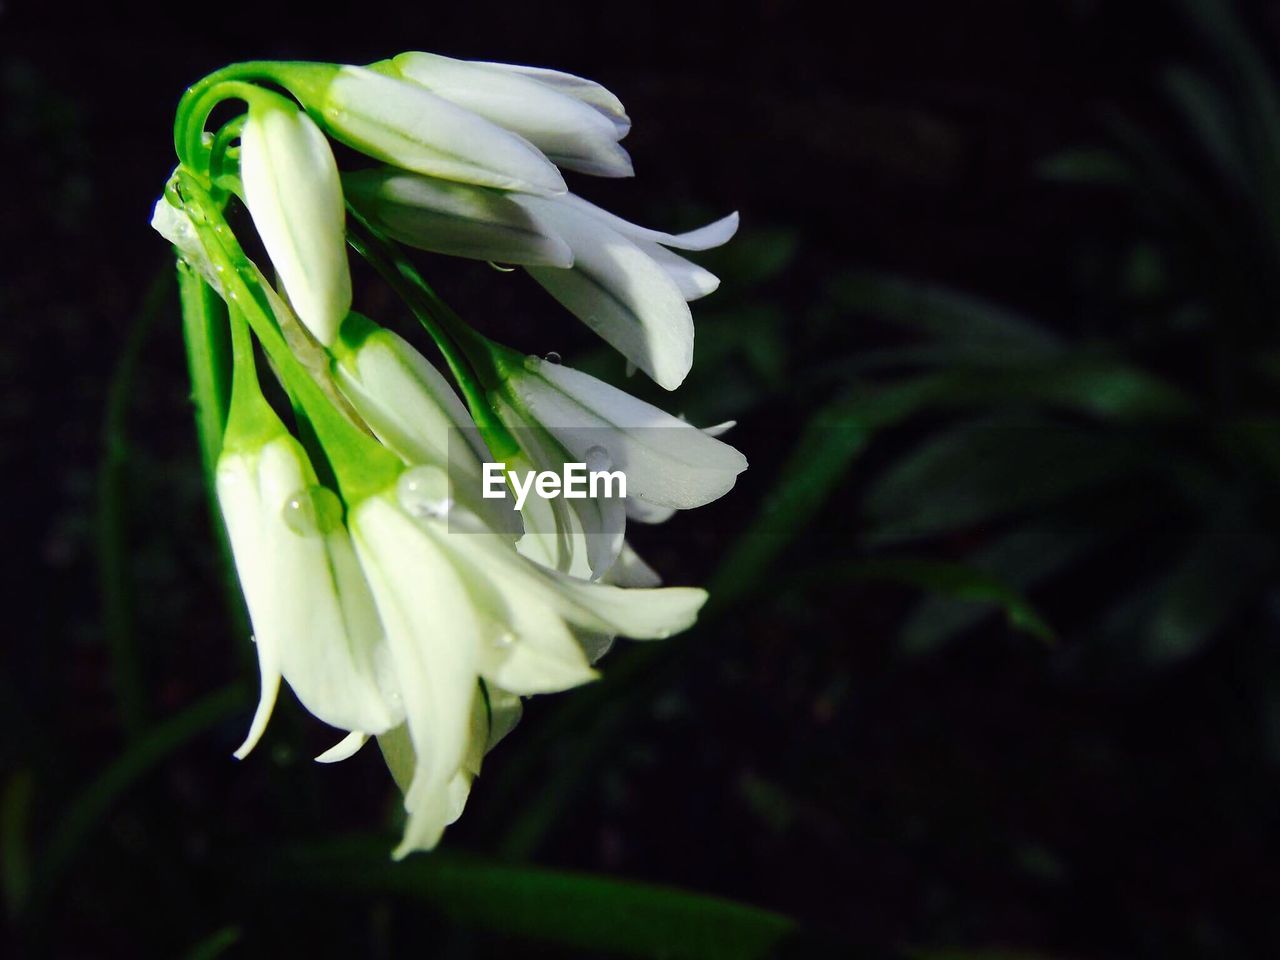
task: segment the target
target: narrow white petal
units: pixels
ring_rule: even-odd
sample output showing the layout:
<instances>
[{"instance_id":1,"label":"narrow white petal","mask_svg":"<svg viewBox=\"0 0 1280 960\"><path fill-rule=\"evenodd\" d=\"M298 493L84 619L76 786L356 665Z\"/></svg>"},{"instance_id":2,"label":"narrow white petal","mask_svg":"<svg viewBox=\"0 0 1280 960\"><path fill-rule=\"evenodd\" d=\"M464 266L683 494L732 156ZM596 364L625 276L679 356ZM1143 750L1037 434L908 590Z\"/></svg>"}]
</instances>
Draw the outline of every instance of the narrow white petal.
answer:
<instances>
[{"instance_id":1,"label":"narrow white petal","mask_svg":"<svg viewBox=\"0 0 1280 960\"><path fill-rule=\"evenodd\" d=\"M369 735L358 731L353 731L332 747L315 757L315 762L327 764L344 761L360 750L369 739Z\"/></svg>"},{"instance_id":2,"label":"narrow white petal","mask_svg":"<svg viewBox=\"0 0 1280 960\"><path fill-rule=\"evenodd\" d=\"M734 235L739 227L739 214L735 212L700 228L682 233L674 234L643 227L626 220L574 194L559 198L560 202L586 213L629 239L656 243L663 246L686 250L706 250L726 244Z\"/></svg>"},{"instance_id":3,"label":"narrow white petal","mask_svg":"<svg viewBox=\"0 0 1280 960\"><path fill-rule=\"evenodd\" d=\"M404 837L394 856L400 859L412 850L433 848L453 813L450 785L466 758L474 698L479 694L476 682L479 630L472 604L451 563L435 543L393 500L393 493L368 498L354 508L351 523L355 545L372 587L387 633L402 693L416 765L405 796L409 819Z\"/></svg>"},{"instance_id":4,"label":"narrow white petal","mask_svg":"<svg viewBox=\"0 0 1280 960\"><path fill-rule=\"evenodd\" d=\"M637 522L649 525L665 523L673 517L676 511L674 507L656 505L634 497L627 497L625 504L625 511L628 518Z\"/></svg>"},{"instance_id":5,"label":"narrow white petal","mask_svg":"<svg viewBox=\"0 0 1280 960\"><path fill-rule=\"evenodd\" d=\"M421 52L400 54L391 61L402 76L441 97L527 139L560 165L608 176L628 176L632 171L628 155L616 145L620 135L614 121L591 105L532 78L480 64Z\"/></svg>"},{"instance_id":6,"label":"narrow white petal","mask_svg":"<svg viewBox=\"0 0 1280 960\"><path fill-rule=\"evenodd\" d=\"M277 699L281 678L280 673L264 660L263 650L259 643L258 650L260 677L260 696L245 739L232 754L238 759L244 759L255 747L264 733Z\"/></svg>"},{"instance_id":7,"label":"narrow white petal","mask_svg":"<svg viewBox=\"0 0 1280 960\"><path fill-rule=\"evenodd\" d=\"M653 259L668 275L680 290L686 301L697 300L715 291L719 285L719 278L702 267L656 243L642 240L636 240L637 245Z\"/></svg>"},{"instance_id":8,"label":"narrow white petal","mask_svg":"<svg viewBox=\"0 0 1280 960\"><path fill-rule=\"evenodd\" d=\"M563 179L553 164L527 140L413 83L357 67L342 67L329 86L322 116L334 136L371 156L403 168L449 180L498 188L556 195L566 191Z\"/></svg>"},{"instance_id":9,"label":"narrow white petal","mask_svg":"<svg viewBox=\"0 0 1280 960\"><path fill-rule=\"evenodd\" d=\"M351 306L351 287L345 240L345 208L337 167L325 135L305 113L291 108L254 106L250 111L241 139L241 174L246 202L263 243L301 320L321 343L330 344Z\"/></svg>"},{"instance_id":10,"label":"narrow white petal","mask_svg":"<svg viewBox=\"0 0 1280 960\"><path fill-rule=\"evenodd\" d=\"M298 443L283 434L253 453L229 453L220 460L217 473L218 496L255 634L263 682L262 700L249 738L239 752L247 752L260 735L274 702L280 676L286 679L305 707L321 721L343 728L381 732L400 720L393 702L394 688L381 628L363 577L355 561L334 495L318 487Z\"/></svg>"},{"instance_id":11,"label":"narrow white petal","mask_svg":"<svg viewBox=\"0 0 1280 960\"><path fill-rule=\"evenodd\" d=\"M729 420L721 423L702 428L702 431L709 437L717 438L725 434L737 425L737 420Z\"/></svg>"},{"instance_id":12,"label":"narrow white petal","mask_svg":"<svg viewBox=\"0 0 1280 960\"><path fill-rule=\"evenodd\" d=\"M688 509L713 501L731 489L748 462L739 451L686 423L602 381L568 367L529 356L524 370L512 376L511 386L521 406L575 456L584 461L595 448L603 446L615 469L621 469L626 475L628 496L660 506Z\"/></svg>"},{"instance_id":13,"label":"narrow white petal","mask_svg":"<svg viewBox=\"0 0 1280 960\"><path fill-rule=\"evenodd\" d=\"M387 234L408 245L433 252L502 263L566 267L572 266L572 253L565 242L528 210L517 204L503 191L443 180L389 168L379 168L346 175L343 182L348 195L359 210Z\"/></svg>"},{"instance_id":14,"label":"narrow white petal","mask_svg":"<svg viewBox=\"0 0 1280 960\"><path fill-rule=\"evenodd\" d=\"M602 84L565 72L546 68L491 62L476 62L492 68L531 78L593 107L609 118L617 128L619 140L629 131L631 123L620 100Z\"/></svg>"},{"instance_id":15,"label":"narrow white petal","mask_svg":"<svg viewBox=\"0 0 1280 960\"><path fill-rule=\"evenodd\" d=\"M569 270L535 267L527 268L531 276L576 316L664 388L673 389L683 381L692 363L694 333L692 317L682 291L658 263L631 241L600 220L564 203L523 196L519 201L547 220L567 242L574 253L574 267Z\"/></svg>"},{"instance_id":16,"label":"narrow white petal","mask_svg":"<svg viewBox=\"0 0 1280 960\"><path fill-rule=\"evenodd\" d=\"M662 582L661 576L628 544L624 544L617 560L604 579L606 583L620 587L633 588L651 588L660 586Z\"/></svg>"}]
</instances>

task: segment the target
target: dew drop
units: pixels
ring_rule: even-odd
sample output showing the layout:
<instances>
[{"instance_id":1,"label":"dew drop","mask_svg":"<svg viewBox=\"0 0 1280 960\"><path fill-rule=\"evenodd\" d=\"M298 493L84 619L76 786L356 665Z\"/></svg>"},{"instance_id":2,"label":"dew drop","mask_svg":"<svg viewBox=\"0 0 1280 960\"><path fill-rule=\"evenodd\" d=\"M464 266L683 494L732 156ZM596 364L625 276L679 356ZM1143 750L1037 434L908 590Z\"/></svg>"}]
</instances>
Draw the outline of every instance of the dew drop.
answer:
<instances>
[{"instance_id":1,"label":"dew drop","mask_svg":"<svg viewBox=\"0 0 1280 960\"><path fill-rule=\"evenodd\" d=\"M419 466L402 473L397 485L397 494L402 506L409 515L419 518L439 520L447 517L453 505L449 492L449 480L445 471L435 466Z\"/></svg>"},{"instance_id":2,"label":"dew drop","mask_svg":"<svg viewBox=\"0 0 1280 960\"><path fill-rule=\"evenodd\" d=\"M587 471L605 471L611 469L613 465L613 461L606 448L597 445L589 448L586 452L584 460Z\"/></svg>"},{"instance_id":3,"label":"dew drop","mask_svg":"<svg viewBox=\"0 0 1280 960\"><path fill-rule=\"evenodd\" d=\"M562 357L561 354L555 351L550 351L544 355L544 360L548 363L559 365L562 361Z\"/></svg>"},{"instance_id":4,"label":"dew drop","mask_svg":"<svg viewBox=\"0 0 1280 960\"><path fill-rule=\"evenodd\" d=\"M323 486L314 485L296 492L287 499L282 510L284 522L293 532L301 536L310 536L329 533L342 523L342 505L334 492Z\"/></svg>"},{"instance_id":5,"label":"dew drop","mask_svg":"<svg viewBox=\"0 0 1280 960\"><path fill-rule=\"evenodd\" d=\"M495 270L502 273L510 273L515 271L515 267L511 266L503 265L493 261L487 261L489 266Z\"/></svg>"},{"instance_id":6,"label":"dew drop","mask_svg":"<svg viewBox=\"0 0 1280 960\"><path fill-rule=\"evenodd\" d=\"M499 649L508 649L513 645L516 639L515 635L509 630L499 634L492 639L492 645Z\"/></svg>"}]
</instances>

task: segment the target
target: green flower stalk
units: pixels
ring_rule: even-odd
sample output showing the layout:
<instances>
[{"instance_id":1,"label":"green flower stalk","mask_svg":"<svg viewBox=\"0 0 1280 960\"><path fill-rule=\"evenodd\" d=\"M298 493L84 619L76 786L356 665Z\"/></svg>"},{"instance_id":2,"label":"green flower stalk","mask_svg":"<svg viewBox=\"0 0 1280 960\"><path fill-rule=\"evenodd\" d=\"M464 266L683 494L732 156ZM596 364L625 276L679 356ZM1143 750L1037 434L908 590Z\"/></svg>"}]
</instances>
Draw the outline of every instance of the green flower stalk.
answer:
<instances>
[{"instance_id":1,"label":"green flower stalk","mask_svg":"<svg viewBox=\"0 0 1280 960\"><path fill-rule=\"evenodd\" d=\"M395 856L432 848L463 809L485 754L517 723L523 697L559 692L589 682L615 636L658 640L690 627L707 596L700 588L666 587L625 541L626 516L648 521L710 502L729 491L747 462L733 447L607 384L564 366L519 355L479 335L429 289L403 247L456 257L518 264L659 384L671 389L685 378L692 360L693 326L687 303L716 289L714 276L673 251L707 249L733 236L736 214L688 234L667 234L630 224L568 193L560 169L615 178L634 172L621 142L631 125L618 98L592 81L543 68L459 61L415 51L368 66L259 62L231 65L192 85L180 104L174 132L179 164L154 210L152 224L228 308L230 364L219 363L206 342L189 348L197 382L217 384L218 370L231 369L230 402L210 475L251 619L261 675L261 697L237 757L246 757L263 735L284 681L310 713L339 732L320 762L345 760L374 736L405 799L406 827ZM421 323L444 363L440 368L400 335L354 311L349 249L369 262ZM586 464L616 469L631 489L564 498L520 484L520 470L552 472ZM255 264L227 220L227 207L242 203L268 259ZM339 171L330 140L352 146L371 163ZM259 377L269 368L288 401L280 411L267 400ZM224 100L246 107L216 132L204 128ZM216 398L201 394L202 423L220 422ZM500 468L498 500L485 485L492 468Z\"/></svg>"}]
</instances>

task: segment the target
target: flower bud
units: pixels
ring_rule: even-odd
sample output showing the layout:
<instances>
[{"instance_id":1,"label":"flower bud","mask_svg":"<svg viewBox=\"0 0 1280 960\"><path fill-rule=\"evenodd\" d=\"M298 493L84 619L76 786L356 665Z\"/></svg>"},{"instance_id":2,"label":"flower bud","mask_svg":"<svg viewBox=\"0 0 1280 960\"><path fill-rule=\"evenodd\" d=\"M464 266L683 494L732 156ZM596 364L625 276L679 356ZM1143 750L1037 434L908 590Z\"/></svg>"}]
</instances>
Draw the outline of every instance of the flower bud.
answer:
<instances>
[{"instance_id":1,"label":"flower bud","mask_svg":"<svg viewBox=\"0 0 1280 960\"><path fill-rule=\"evenodd\" d=\"M241 175L247 204L255 226L299 318L322 344L330 344L350 308L352 295L345 239L345 208L339 175L328 141L314 122L285 99L273 96L252 101L241 139Z\"/></svg>"}]
</instances>

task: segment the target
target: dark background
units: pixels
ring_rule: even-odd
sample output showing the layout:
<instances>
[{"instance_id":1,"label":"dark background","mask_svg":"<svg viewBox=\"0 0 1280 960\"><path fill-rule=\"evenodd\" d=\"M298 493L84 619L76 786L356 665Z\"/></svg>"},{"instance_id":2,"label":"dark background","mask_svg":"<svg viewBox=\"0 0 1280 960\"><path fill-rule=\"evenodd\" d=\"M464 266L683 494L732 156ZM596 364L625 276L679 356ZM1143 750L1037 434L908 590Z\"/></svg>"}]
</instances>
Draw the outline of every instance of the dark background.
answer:
<instances>
[{"instance_id":1,"label":"dark background","mask_svg":"<svg viewBox=\"0 0 1280 960\"><path fill-rule=\"evenodd\" d=\"M726 500L634 538L671 583L710 583L719 603L693 633L638 652L621 643L597 687L530 704L524 722L490 757L467 812L433 857L584 870L722 895L797 918L808 955L979 957L1275 957L1279 942L1280 703L1276 593L1278 170L1267 96L1280 23L1276 4L866 1L833 12L775 1L734 4L361 4L337 11L257 2L144 9L13 3L0 10L3 286L0 290L0 465L5 482L0 857L12 944L31 956L580 955L503 918L501 891L479 917L385 872L399 798L372 747L338 768L309 763L329 737L286 695L256 755L234 763L257 672L226 608L201 483L168 250L146 223L171 167L173 110L185 85L229 61L258 58L370 61L407 49L553 66L603 81L628 104L635 181L581 183L583 193L649 225L682 228L739 208L741 237L706 260L726 283L695 309L700 349L686 388L658 401L703 423L732 417L751 468ZM522 275L424 257L423 270L465 318L499 339L619 377L621 368ZM1048 358L981 354L1003 310L1063 348ZM345 869L276 877L283 853L356 837ZM939 404L904 415L875 405L920 371L943 378ZM369 283L356 302L390 323L392 308ZM1176 99L1175 68L1214 93ZM942 436L959 437L948 457L920 453ZM1053 486L1081 465L1098 467L1087 482ZM1055 394L1058 373L1085 370Z\"/></svg>"}]
</instances>

